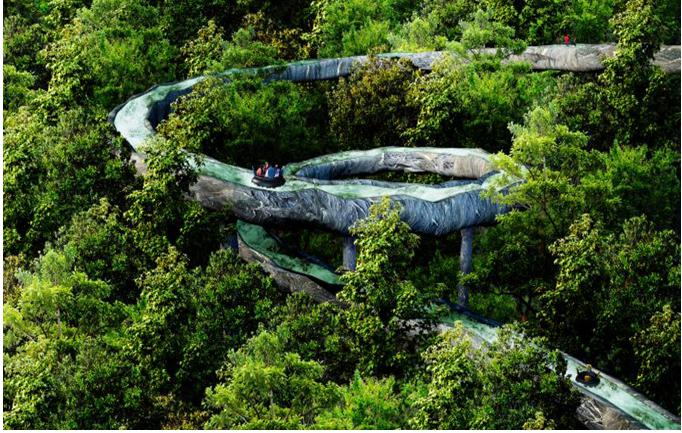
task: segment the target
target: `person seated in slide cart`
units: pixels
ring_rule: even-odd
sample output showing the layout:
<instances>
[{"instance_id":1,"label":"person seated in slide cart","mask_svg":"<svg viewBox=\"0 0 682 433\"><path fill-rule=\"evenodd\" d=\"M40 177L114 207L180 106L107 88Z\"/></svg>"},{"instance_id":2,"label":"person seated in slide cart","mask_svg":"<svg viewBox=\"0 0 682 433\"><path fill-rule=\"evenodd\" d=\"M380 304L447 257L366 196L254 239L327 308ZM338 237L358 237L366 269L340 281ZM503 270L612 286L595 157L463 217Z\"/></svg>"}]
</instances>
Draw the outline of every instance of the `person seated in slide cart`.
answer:
<instances>
[{"instance_id":1,"label":"person seated in slide cart","mask_svg":"<svg viewBox=\"0 0 682 433\"><path fill-rule=\"evenodd\" d=\"M268 188L275 188L284 184L285 182L282 169L277 164L271 165L266 161L265 163L254 170L254 175L252 182L257 185Z\"/></svg>"},{"instance_id":2,"label":"person seated in slide cart","mask_svg":"<svg viewBox=\"0 0 682 433\"><path fill-rule=\"evenodd\" d=\"M584 385L593 386L598 384L600 379L599 374L594 372L591 365L587 363L586 370L578 370L577 372L576 381Z\"/></svg>"}]
</instances>

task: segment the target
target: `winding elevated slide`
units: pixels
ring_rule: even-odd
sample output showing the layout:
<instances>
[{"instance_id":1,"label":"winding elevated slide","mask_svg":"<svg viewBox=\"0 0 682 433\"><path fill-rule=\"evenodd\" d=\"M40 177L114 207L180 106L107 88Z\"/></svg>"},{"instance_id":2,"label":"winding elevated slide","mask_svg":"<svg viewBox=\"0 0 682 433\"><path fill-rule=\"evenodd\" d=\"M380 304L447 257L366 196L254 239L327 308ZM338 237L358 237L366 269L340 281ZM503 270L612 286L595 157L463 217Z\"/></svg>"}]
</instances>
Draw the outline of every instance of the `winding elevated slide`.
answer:
<instances>
[{"instance_id":1,"label":"winding elevated slide","mask_svg":"<svg viewBox=\"0 0 682 433\"><path fill-rule=\"evenodd\" d=\"M240 255L248 260L259 262L280 285L291 290L304 290L320 301L336 301L326 288L340 285L337 275L325 265L307 257L293 255L262 226L290 227L294 225L315 226L338 232L344 236L344 265L351 270L355 265L355 248L348 229L357 221L368 216L370 206L387 196L402 205L401 218L417 233L441 236L460 230L462 235L461 271L470 272L473 227L494 224L495 216L509 210L479 195L492 186L500 192L522 181L493 170L488 154L480 149L412 148L391 147L333 154L286 166L284 170L286 184L272 190L252 184L252 170L229 165L206 156L198 169L199 179L190 189L192 197L208 208L217 209L227 206L240 220L237 225ZM589 387L572 380L584 397L577 416L590 428L629 428L680 429L680 419L614 378L602 373L599 385ZM170 114L172 102L191 92L194 86L208 77L201 76L183 81L153 86L148 91L132 97L111 112L109 120L133 148L132 158L140 175L146 172L144 142L154 136L156 126ZM557 70L579 72L603 70L603 59L614 54L614 45L578 45L571 46L553 45L527 48L522 54L510 56L505 62L529 62L533 70ZM367 62L367 55L344 58L306 61L260 68L234 69L218 74L226 80L238 74L258 76L268 81L281 80L300 82L335 79L349 75L353 66ZM387 171L428 172L462 179L435 185L410 184L350 178L348 177ZM455 306L440 326L445 329L455 321L461 322L470 333L482 341L492 341L496 335L494 323ZM447 53L441 52L380 54L379 58L406 58L417 68L428 71ZM665 46L657 54L652 62L668 73L680 73L680 46ZM585 364L564 353L570 372L585 368ZM466 306L466 290L460 290L459 303Z\"/></svg>"}]
</instances>

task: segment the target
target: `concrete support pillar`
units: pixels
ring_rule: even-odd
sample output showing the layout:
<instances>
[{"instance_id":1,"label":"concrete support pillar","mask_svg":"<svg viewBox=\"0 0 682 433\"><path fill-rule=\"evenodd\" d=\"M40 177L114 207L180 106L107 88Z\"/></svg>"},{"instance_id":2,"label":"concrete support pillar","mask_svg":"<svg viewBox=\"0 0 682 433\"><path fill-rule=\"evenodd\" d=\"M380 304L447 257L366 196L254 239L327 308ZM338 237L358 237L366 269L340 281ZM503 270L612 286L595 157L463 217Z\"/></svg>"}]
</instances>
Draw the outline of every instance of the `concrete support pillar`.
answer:
<instances>
[{"instance_id":1,"label":"concrete support pillar","mask_svg":"<svg viewBox=\"0 0 682 433\"><path fill-rule=\"evenodd\" d=\"M356 270L356 262L357 258L356 247L354 243L355 238L351 236L344 236L343 243L343 266L348 269L352 271Z\"/></svg>"},{"instance_id":2,"label":"concrete support pillar","mask_svg":"<svg viewBox=\"0 0 682 433\"><path fill-rule=\"evenodd\" d=\"M473 227L468 227L461 230L460 265L460 269L461 273L466 274L470 273L472 270L472 256L474 232ZM469 294L469 289L460 283L457 288L458 290L458 304L463 307L468 308Z\"/></svg>"}]
</instances>

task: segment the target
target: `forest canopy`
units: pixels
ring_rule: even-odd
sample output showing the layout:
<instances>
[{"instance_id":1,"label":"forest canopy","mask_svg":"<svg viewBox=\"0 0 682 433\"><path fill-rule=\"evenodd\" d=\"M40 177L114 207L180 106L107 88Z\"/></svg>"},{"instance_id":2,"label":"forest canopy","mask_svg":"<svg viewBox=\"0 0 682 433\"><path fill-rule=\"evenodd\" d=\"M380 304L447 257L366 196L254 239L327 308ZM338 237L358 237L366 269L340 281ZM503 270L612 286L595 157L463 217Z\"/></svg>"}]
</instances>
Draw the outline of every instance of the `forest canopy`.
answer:
<instances>
[{"instance_id":1,"label":"forest canopy","mask_svg":"<svg viewBox=\"0 0 682 433\"><path fill-rule=\"evenodd\" d=\"M285 1L18 0L4 3L3 291L4 427L12 429L158 429L162 428L287 429L509 429L582 428L574 414L580 401L559 351L567 352L620 379L677 416L680 411L680 74L666 74L650 61L662 45L680 44L680 2L675 0L539 1L480 0L299 0ZM245 167L267 159L289 163L340 151L371 149L384 146L480 148L494 154L494 168L526 179L501 195L489 190L487 197L512 209L475 233L472 273L459 273L459 233L437 239L412 233L393 202L382 200L351 231L357 246L357 268L343 271L337 303L317 303L304 293L286 293L268 273L230 248L238 220L229 210L209 210L187 196L203 158L188 157L187 150ZM130 147L106 119L109 112L132 96L160 83L182 80L202 74L212 76L177 101L146 146L147 174L137 176ZM563 44L565 34L574 43L612 43L617 47L600 72L533 71L528 65L502 61L530 45ZM226 69L366 54L370 60L339 80L312 83L272 82L248 75L225 81L211 75ZM443 334L436 331L445 307L433 304L437 298L456 299L461 284L469 288L471 311L502 323L496 342L485 346L458 324ZM279 234L284 241L337 268L342 236L310 227ZM447 53L428 73L407 62L374 55L387 52L421 52L436 50ZM378 173L375 181L439 183L438 175ZM469 49L498 47L497 55L486 55Z\"/></svg>"}]
</instances>

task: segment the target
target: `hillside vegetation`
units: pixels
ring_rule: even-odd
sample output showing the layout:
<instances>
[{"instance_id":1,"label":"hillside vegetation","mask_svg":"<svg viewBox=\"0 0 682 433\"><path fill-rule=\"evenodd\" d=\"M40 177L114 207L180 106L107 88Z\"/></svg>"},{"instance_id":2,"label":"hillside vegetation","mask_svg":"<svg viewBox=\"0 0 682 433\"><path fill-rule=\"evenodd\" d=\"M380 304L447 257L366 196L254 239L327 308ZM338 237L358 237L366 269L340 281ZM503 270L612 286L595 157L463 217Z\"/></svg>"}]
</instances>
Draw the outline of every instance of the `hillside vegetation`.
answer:
<instances>
[{"instance_id":1,"label":"hillside vegetation","mask_svg":"<svg viewBox=\"0 0 682 433\"><path fill-rule=\"evenodd\" d=\"M10 429L309 428L515 429L579 428L574 413L579 401L557 350L565 351L626 382L673 413L680 414L680 74L666 74L649 62L662 44L680 44L680 3L676 0L482 0L211 0L15 0L4 3L3 426ZM413 235L389 200L372 207L371 216L357 224L358 268L341 276L345 285L338 295L348 306L315 303L303 293L285 295L261 268L220 247L236 229L232 213L205 209L185 196L197 176L183 150L198 152L245 167L264 160L291 162L338 151L382 146L478 147L495 154L496 167L517 174L523 164L527 181L494 199L515 209L476 233L472 274L459 275L459 234L437 239ZM152 85L235 68L280 64L303 59L428 50L452 51L428 74L405 62L374 57L346 78L318 83L263 82L260 78L208 79L176 103L148 148L148 174L140 178L129 161L130 148L107 121L109 111ZM528 65L503 63L504 58L531 45L562 43L567 32L575 43L617 43L616 53L599 73L532 72ZM459 327L443 334L426 331L439 320L431 302L440 296L456 300L458 283L471 288L471 310L506 323L496 343L483 349ZM281 236L336 267L342 254L338 235L309 229ZM436 176L379 174L387 180L433 182ZM469 48L498 47L497 55L472 54Z\"/></svg>"}]
</instances>

